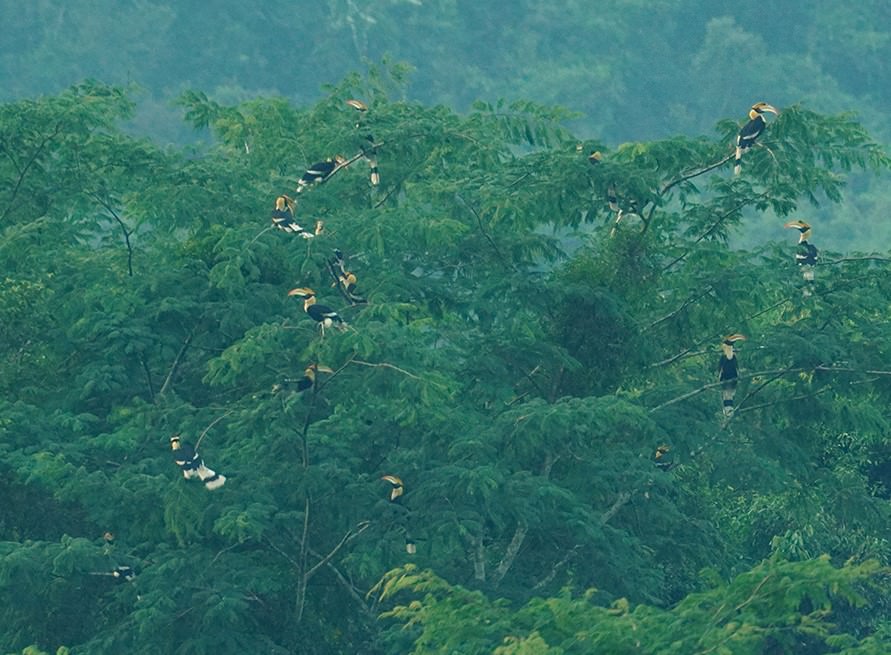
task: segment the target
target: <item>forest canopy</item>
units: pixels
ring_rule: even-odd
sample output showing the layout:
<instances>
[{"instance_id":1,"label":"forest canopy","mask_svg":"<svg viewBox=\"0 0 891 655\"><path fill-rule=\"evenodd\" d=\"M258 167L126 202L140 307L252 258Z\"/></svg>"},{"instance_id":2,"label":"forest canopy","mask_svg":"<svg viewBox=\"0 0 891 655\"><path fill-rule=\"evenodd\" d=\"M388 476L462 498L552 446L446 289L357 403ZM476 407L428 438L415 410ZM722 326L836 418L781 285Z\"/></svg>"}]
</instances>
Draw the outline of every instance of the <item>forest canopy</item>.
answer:
<instances>
[{"instance_id":1,"label":"forest canopy","mask_svg":"<svg viewBox=\"0 0 891 655\"><path fill-rule=\"evenodd\" d=\"M144 653L586 653L882 653L888 651L889 478L888 403L891 363L886 254L840 252L801 207L840 200L849 174L889 169L883 148L848 114L822 113L802 103L779 107L733 174L734 145L748 109L716 118L715 135L609 144L576 136L566 127L567 112L528 101L478 103L466 114L401 99L399 71L382 67L344 79L315 104L299 107L273 96L228 105L191 90L178 101L190 125L213 132L215 145L203 151L158 146L121 128L136 107L126 90L96 82L0 107L2 138L0 340L0 486L0 648L1 652ZM748 213L774 220L783 239L749 250L728 247ZM739 362L732 390L717 377L721 352ZM820 251L814 265L795 258L808 238Z\"/></svg>"}]
</instances>

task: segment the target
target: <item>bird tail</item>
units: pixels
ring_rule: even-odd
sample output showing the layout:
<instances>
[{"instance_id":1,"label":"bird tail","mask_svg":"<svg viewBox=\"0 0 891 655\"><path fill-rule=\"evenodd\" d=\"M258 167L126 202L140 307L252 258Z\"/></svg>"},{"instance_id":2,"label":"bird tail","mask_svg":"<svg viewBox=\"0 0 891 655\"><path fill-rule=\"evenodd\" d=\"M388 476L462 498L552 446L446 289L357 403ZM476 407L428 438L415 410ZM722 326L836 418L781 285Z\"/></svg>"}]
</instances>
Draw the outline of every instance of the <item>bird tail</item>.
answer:
<instances>
[{"instance_id":1,"label":"bird tail","mask_svg":"<svg viewBox=\"0 0 891 655\"><path fill-rule=\"evenodd\" d=\"M368 158L368 161L370 169L370 181L373 186L379 185L380 181L380 175L379 175L377 159L375 158Z\"/></svg>"},{"instance_id":2,"label":"bird tail","mask_svg":"<svg viewBox=\"0 0 891 655\"><path fill-rule=\"evenodd\" d=\"M615 187L609 186L607 190L607 197L609 210L617 214L620 210L618 203L617 193Z\"/></svg>"},{"instance_id":3,"label":"bird tail","mask_svg":"<svg viewBox=\"0 0 891 655\"><path fill-rule=\"evenodd\" d=\"M735 151L734 175L739 175L741 168L742 148L737 144Z\"/></svg>"}]
</instances>

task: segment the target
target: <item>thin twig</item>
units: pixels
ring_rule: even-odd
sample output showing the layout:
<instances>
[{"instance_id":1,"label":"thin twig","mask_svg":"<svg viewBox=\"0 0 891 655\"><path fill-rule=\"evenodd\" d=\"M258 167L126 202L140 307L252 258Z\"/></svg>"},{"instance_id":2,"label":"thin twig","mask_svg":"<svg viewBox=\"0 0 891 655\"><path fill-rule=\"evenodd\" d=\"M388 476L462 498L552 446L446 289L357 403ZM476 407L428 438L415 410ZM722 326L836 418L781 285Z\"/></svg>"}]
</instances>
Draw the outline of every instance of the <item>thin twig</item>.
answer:
<instances>
[{"instance_id":1,"label":"thin twig","mask_svg":"<svg viewBox=\"0 0 891 655\"><path fill-rule=\"evenodd\" d=\"M230 415L235 410L228 410L223 414L212 421L204 430L199 437L194 448L195 451L197 451L200 444L203 439L210 429L226 417Z\"/></svg>"}]
</instances>

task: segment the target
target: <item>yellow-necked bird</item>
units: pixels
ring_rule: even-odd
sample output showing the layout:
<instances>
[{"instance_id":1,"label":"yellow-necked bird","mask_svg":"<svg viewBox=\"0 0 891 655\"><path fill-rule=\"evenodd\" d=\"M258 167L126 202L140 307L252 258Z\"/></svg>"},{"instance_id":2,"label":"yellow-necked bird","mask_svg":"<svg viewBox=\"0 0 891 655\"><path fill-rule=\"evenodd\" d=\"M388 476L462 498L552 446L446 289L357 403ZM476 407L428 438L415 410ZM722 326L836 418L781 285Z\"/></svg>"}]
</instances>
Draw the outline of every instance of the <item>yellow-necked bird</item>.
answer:
<instances>
[{"instance_id":1,"label":"yellow-necked bird","mask_svg":"<svg viewBox=\"0 0 891 655\"><path fill-rule=\"evenodd\" d=\"M372 134L366 134L363 139L369 143L362 146L362 153L369 165L370 173L370 181L373 187L379 185L380 181L377 158L377 149L375 145L375 140ZM355 99L346 100L347 105L357 110L360 115L355 125L357 130L362 128L362 123L368 109L367 105L362 101Z\"/></svg>"},{"instance_id":2,"label":"yellow-necked bird","mask_svg":"<svg viewBox=\"0 0 891 655\"><path fill-rule=\"evenodd\" d=\"M315 231L311 232L299 225L294 219L294 212L296 208L296 202L287 195L283 195L276 198L275 207L272 213L272 222L275 227L283 231L291 233L298 234L306 239L312 238L321 233L323 226L322 221L317 221L315 227Z\"/></svg>"},{"instance_id":3,"label":"yellow-necked bird","mask_svg":"<svg viewBox=\"0 0 891 655\"><path fill-rule=\"evenodd\" d=\"M404 535L406 552L411 555L416 554L416 545L415 541L411 536L408 528L411 512L403 508L399 519L400 529ZM389 500L392 503L400 503L400 499L404 493L404 485L402 479L397 476L388 474L381 477L380 479L387 482L391 485Z\"/></svg>"},{"instance_id":4,"label":"yellow-necked bird","mask_svg":"<svg viewBox=\"0 0 891 655\"><path fill-rule=\"evenodd\" d=\"M738 361L736 357L734 344L738 341L746 340L745 335L735 333L724 337L721 345L722 351L718 364L718 376L721 383L723 412L726 417L732 415L734 408L734 400L738 379Z\"/></svg>"},{"instance_id":5,"label":"yellow-necked bird","mask_svg":"<svg viewBox=\"0 0 891 655\"><path fill-rule=\"evenodd\" d=\"M755 140L759 137L766 127L766 122L763 115L767 111L779 116L779 110L765 102L759 102L753 105L749 113L749 120L740 130L737 136L736 143L734 173L736 175L740 174L742 152L754 144Z\"/></svg>"},{"instance_id":6,"label":"yellow-necked bird","mask_svg":"<svg viewBox=\"0 0 891 655\"><path fill-rule=\"evenodd\" d=\"M289 291L288 295L298 297L304 300L304 310L311 318L317 322L323 335L326 328L335 326L341 329L346 329L346 324L336 311L324 305L317 304L315 292L309 288L296 288Z\"/></svg>"}]
</instances>

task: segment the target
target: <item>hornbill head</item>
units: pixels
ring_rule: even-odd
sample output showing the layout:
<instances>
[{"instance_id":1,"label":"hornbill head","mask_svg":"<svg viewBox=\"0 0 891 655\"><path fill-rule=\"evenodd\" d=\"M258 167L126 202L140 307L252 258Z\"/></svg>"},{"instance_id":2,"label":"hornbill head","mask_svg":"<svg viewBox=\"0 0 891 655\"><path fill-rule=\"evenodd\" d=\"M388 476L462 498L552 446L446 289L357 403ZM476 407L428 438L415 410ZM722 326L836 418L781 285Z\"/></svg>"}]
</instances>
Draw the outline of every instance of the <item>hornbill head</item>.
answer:
<instances>
[{"instance_id":1,"label":"hornbill head","mask_svg":"<svg viewBox=\"0 0 891 655\"><path fill-rule=\"evenodd\" d=\"M368 110L367 105L363 102L357 99L350 99L346 101L347 105L355 109L360 112L364 112Z\"/></svg>"},{"instance_id":2,"label":"hornbill head","mask_svg":"<svg viewBox=\"0 0 891 655\"><path fill-rule=\"evenodd\" d=\"M389 500L394 501L404 493L404 486L402 480L397 476L387 474L379 479L389 482L392 486L390 493Z\"/></svg>"},{"instance_id":3,"label":"hornbill head","mask_svg":"<svg viewBox=\"0 0 891 655\"><path fill-rule=\"evenodd\" d=\"M588 161L593 165L595 165L601 162L603 157L601 152L599 150L595 150L590 153L588 157Z\"/></svg>"},{"instance_id":4,"label":"hornbill head","mask_svg":"<svg viewBox=\"0 0 891 655\"><path fill-rule=\"evenodd\" d=\"M806 241L811 235L811 226L805 222L800 220L791 221L784 224L784 228L792 228L800 231L799 243Z\"/></svg>"},{"instance_id":5,"label":"hornbill head","mask_svg":"<svg viewBox=\"0 0 891 655\"><path fill-rule=\"evenodd\" d=\"M294 296L304 300L304 310L316 303L316 296L314 291L310 288L296 288L288 291L288 296Z\"/></svg>"},{"instance_id":6,"label":"hornbill head","mask_svg":"<svg viewBox=\"0 0 891 655\"><path fill-rule=\"evenodd\" d=\"M178 450L181 446L181 439L179 433L170 436L170 443L172 450Z\"/></svg>"},{"instance_id":7,"label":"hornbill head","mask_svg":"<svg viewBox=\"0 0 891 655\"><path fill-rule=\"evenodd\" d=\"M283 211L288 210L293 213L295 207L295 203L293 199L286 195L282 195L277 197L275 203L275 209L278 211Z\"/></svg>"},{"instance_id":8,"label":"hornbill head","mask_svg":"<svg viewBox=\"0 0 891 655\"><path fill-rule=\"evenodd\" d=\"M768 103L764 102L758 102L753 105L749 113L750 119L755 119L756 117L761 115L765 112L770 112L778 116L780 111Z\"/></svg>"},{"instance_id":9,"label":"hornbill head","mask_svg":"<svg viewBox=\"0 0 891 655\"><path fill-rule=\"evenodd\" d=\"M746 340L745 336L738 333L734 333L724 337L721 346L725 356L729 358L733 356L734 348L734 344L738 341Z\"/></svg>"}]
</instances>

